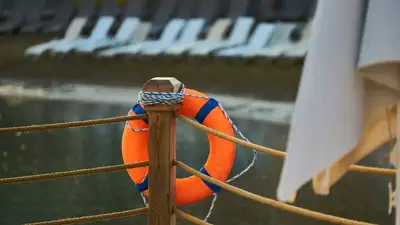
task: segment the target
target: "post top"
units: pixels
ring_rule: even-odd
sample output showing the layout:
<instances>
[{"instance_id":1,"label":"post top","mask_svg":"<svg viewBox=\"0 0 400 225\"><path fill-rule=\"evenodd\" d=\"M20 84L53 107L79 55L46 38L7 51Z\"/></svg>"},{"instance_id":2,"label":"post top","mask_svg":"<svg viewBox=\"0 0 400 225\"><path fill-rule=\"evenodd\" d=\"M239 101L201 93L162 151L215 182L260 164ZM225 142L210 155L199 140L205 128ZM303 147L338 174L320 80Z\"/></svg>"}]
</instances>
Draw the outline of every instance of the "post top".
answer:
<instances>
[{"instance_id":1,"label":"post top","mask_svg":"<svg viewBox=\"0 0 400 225\"><path fill-rule=\"evenodd\" d=\"M143 91L148 92L173 92L177 93L181 91L183 85L180 81L173 77L154 77L146 82L143 86Z\"/></svg>"}]
</instances>

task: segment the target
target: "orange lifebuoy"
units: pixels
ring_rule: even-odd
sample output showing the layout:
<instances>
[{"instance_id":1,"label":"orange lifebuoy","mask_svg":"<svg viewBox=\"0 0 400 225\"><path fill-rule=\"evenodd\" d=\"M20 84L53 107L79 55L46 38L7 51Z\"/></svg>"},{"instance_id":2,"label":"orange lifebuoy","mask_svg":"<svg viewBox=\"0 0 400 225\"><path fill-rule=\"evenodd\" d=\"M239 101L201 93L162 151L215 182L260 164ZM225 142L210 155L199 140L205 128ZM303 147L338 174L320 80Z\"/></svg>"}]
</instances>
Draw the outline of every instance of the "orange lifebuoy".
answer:
<instances>
[{"instance_id":1,"label":"orange lifebuoy","mask_svg":"<svg viewBox=\"0 0 400 225\"><path fill-rule=\"evenodd\" d=\"M195 119L202 124L231 136L235 135L231 124L216 100L208 97L204 94L194 90L189 89L185 89L182 106L178 111L179 114ZM199 171L221 181L226 181L233 165L235 156L235 144L211 134L207 134L210 146L209 156L205 164ZM148 132L135 132L135 130L142 130L148 128L148 119L134 120L127 122L123 132L122 143L122 152L124 163L128 164L148 161L148 153L147 149L148 139ZM176 179L176 205L184 205L194 203L202 200L220 191L220 187L207 182L196 176L192 176L186 178ZM147 177L148 167L141 167L127 170L130 177L140 192L148 196L148 188ZM134 105L128 115L136 115L145 113L142 104L139 103Z\"/></svg>"}]
</instances>

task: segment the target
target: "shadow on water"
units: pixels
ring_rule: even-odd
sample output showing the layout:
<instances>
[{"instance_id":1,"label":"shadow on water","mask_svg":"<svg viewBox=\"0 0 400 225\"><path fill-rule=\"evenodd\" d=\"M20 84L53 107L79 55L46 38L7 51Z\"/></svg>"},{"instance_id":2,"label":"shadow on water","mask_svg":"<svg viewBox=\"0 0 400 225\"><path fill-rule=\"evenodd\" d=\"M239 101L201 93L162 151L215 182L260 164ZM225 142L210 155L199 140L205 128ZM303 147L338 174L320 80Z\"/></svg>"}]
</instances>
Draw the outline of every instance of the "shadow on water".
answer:
<instances>
[{"instance_id":1,"label":"shadow on water","mask_svg":"<svg viewBox=\"0 0 400 225\"><path fill-rule=\"evenodd\" d=\"M126 172L101 174L29 183L0 185L0 224L20 224L28 222L39 221L132 209L142 206L142 201ZM121 135L124 123L91 127L4 135L0 135L0 177L8 177L109 165L123 163L120 149ZM349 174L334 187L330 196L326 197L314 196L308 184L298 195L296 205L344 217L382 224L394 224L393 216L387 216L387 183L391 178L374 175L356 174ZM18 104L1 101L1 118L0 123L1 127L91 119L125 115L128 108L116 105L79 103L73 102L41 101L24 101ZM306 225L328 224L275 209L234 195L223 191L218 201L210 222L217 224L254 225L268 224L275 225ZM259 153L259 158L254 169L238 180L233 184L263 196L274 198L282 164L282 160ZM208 152L207 136L202 132L179 122L177 134L177 158L196 168L200 168L206 159ZM287 138L288 127L249 120L237 120L237 125L253 142L274 148L283 149ZM238 146L235 164L232 174L236 173L245 167L252 157L251 151ZM187 212L202 219L206 214L211 199L183 208ZM145 215L102 222L98 224L147 224ZM377 165L383 153L378 153L366 160L367 163ZM180 218L177 224L190 224ZM178 169L178 177L187 176Z\"/></svg>"}]
</instances>

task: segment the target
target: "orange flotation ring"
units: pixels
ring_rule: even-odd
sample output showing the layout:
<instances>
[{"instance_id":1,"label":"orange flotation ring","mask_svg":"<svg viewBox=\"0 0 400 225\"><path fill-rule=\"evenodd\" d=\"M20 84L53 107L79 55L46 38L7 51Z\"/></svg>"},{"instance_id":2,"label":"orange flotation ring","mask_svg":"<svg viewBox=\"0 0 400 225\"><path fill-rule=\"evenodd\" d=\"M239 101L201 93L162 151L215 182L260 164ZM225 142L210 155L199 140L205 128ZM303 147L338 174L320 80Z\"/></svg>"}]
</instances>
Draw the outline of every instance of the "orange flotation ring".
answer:
<instances>
[{"instance_id":1,"label":"orange flotation ring","mask_svg":"<svg viewBox=\"0 0 400 225\"><path fill-rule=\"evenodd\" d=\"M216 100L208 97L204 94L194 90L189 89L185 89L182 106L178 111L179 114L195 119L202 124L231 136L235 135L231 124ZM211 134L207 134L210 145L210 149L208 158L205 164L199 171L221 181L226 181L233 165L235 154L235 144ZM148 119L136 120L128 121L124 129L122 141L122 152L124 163L128 164L148 161L148 152L147 148L148 142L148 131L138 132L135 131L148 129ZM184 178L176 179L176 205L184 205L194 203L202 200L220 191L220 187L205 181L195 176ZM136 185L136 189L148 196L148 188L147 177L148 167L127 169L130 177ZM134 105L128 115L137 115L145 113L142 103L139 103Z\"/></svg>"}]
</instances>

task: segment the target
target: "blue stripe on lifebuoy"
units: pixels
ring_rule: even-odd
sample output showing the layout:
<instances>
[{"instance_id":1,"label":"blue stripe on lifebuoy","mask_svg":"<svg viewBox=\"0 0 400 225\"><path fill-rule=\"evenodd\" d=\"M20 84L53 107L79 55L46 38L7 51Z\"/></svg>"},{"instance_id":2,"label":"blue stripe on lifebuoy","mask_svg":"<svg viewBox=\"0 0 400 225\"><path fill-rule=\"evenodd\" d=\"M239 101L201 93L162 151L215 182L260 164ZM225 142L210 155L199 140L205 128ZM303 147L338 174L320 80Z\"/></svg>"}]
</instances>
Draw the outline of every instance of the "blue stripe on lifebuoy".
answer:
<instances>
[{"instance_id":1,"label":"blue stripe on lifebuoy","mask_svg":"<svg viewBox=\"0 0 400 225\"><path fill-rule=\"evenodd\" d=\"M132 111L135 112L136 115L144 114L147 112L139 105L141 104L136 104L132 106ZM141 119L147 124L148 124L148 118L143 118L145 119Z\"/></svg>"},{"instance_id":2,"label":"blue stripe on lifebuoy","mask_svg":"<svg viewBox=\"0 0 400 225\"><path fill-rule=\"evenodd\" d=\"M197 114L196 115L194 119L198 121L198 122L202 124L210 112L218 106L218 101L212 98L210 98L201 108Z\"/></svg>"},{"instance_id":3,"label":"blue stripe on lifebuoy","mask_svg":"<svg viewBox=\"0 0 400 225\"><path fill-rule=\"evenodd\" d=\"M218 185L213 184L203 180L203 179L201 180L215 193L219 193L221 189ZM202 167L199 171L204 174L210 177L211 177L209 173L208 173L204 167Z\"/></svg>"},{"instance_id":4,"label":"blue stripe on lifebuoy","mask_svg":"<svg viewBox=\"0 0 400 225\"><path fill-rule=\"evenodd\" d=\"M144 191L146 191L148 188L148 176L146 176L142 183L138 184L135 185L138 191L141 193ZM221 189L220 187L214 184L212 184L206 181L202 180L214 193L219 193ZM208 173L204 167L202 167L199 171L204 174L211 177L209 173Z\"/></svg>"},{"instance_id":5,"label":"blue stripe on lifebuoy","mask_svg":"<svg viewBox=\"0 0 400 225\"><path fill-rule=\"evenodd\" d=\"M148 188L148 177L146 174L146 176L142 183L138 184L135 185L138 191L141 193L144 191L146 191Z\"/></svg>"}]
</instances>

